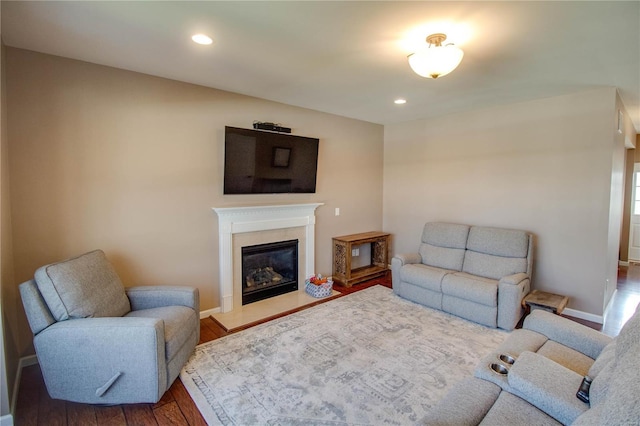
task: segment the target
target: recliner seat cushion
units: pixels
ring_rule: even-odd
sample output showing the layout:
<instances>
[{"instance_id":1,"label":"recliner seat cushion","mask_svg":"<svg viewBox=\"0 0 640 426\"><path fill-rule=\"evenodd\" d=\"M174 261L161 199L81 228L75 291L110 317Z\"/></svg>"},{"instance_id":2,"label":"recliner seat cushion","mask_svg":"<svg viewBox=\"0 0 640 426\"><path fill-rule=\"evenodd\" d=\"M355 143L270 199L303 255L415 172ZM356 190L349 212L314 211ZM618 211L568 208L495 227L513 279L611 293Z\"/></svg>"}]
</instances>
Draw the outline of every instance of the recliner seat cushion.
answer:
<instances>
[{"instance_id":1,"label":"recliner seat cushion","mask_svg":"<svg viewBox=\"0 0 640 426\"><path fill-rule=\"evenodd\" d=\"M587 375L591 366L593 365L594 361L593 359L575 350L549 339L537 352L539 354L577 373L582 376Z\"/></svg>"},{"instance_id":2,"label":"recliner seat cushion","mask_svg":"<svg viewBox=\"0 0 640 426\"><path fill-rule=\"evenodd\" d=\"M54 318L58 321L76 318L99 317L121 317L130 311L130 304L120 279L112 266L108 261L103 251L96 250L74 258L44 266L38 269L35 274L35 281Z\"/></svg>"},{"instance_id":3,"label":"recliner seat cushion","mask_svg":"<svg viewBox=\"0 0 640 426\"><path fill-rule=\"evenodd\" d=\"M193 332L194 328L191 324L198 322L195 311L190 308L182 306L169 306L132 311L125 316L127 317L137 317L163 319L164 323L165 357L168 363L179 351Z\"/></svg>"},{"instance_id":4,"label":"recliner seat cushion","mask_svg":"<svg viewBox=\"0 0 640 426\"><path fill-rule=\"evenodd\" d=\"M401 280L408 283L437 292L441 292L441 284L443 277L449 273L450 271L445 270L421 264L410 264L402 267L400 274Z\"/></svg>"},{"instance_id":5,"label":"recliner seat cushion","mask_svg":"<svg viewBox=\"0 0 640 426\"><path fill-rule=\"evenodd\" d=\"M445 276L442 281L442 292L447 295L492 307L497 307L498 281L462 273L453 273Z\"/></svg>"}]
</instances>

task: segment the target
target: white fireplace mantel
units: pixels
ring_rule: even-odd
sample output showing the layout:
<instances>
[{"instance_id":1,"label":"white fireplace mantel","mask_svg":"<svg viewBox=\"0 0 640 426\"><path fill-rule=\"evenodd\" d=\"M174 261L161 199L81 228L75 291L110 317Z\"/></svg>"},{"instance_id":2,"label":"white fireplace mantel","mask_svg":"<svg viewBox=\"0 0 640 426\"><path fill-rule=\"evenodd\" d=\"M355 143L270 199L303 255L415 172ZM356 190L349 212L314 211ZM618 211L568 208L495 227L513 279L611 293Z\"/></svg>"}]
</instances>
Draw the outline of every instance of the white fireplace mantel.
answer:
<instances>
[{"instance_id":1,"label":"white fireplace mantel","mask_svg":"<svg viewBox=\"0 0 640 426\"><path fill-rule=\"evenodd\" d=\"M315 233L315 210L324 203L309 203L305 204L272 205L264 206L229 207L213 208L218 217L219 245L220 295L221 313L232 311L234 305L233 298L233 234L299 227L305 227L305 247L304 276L307 277L313 274L315 269L314 261Z\"/></svg>"}]
</instances>

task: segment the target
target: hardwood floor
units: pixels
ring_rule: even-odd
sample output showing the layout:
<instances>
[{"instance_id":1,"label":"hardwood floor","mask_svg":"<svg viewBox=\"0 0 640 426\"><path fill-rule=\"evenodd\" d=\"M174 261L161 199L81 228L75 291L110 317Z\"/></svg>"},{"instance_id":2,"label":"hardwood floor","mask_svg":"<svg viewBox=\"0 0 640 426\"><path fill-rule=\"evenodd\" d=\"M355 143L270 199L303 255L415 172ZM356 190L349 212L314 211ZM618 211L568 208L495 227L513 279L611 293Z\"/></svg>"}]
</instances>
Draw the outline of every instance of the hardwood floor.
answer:
<instances>
[{"instance_id":1,"label":"hardwood floor","mask_svg":"<svg viewBox=\"0 0 640 426\"><path fill-rule=\"evenodd\" d=\"M17 426L55 425L207 425L180 380L178 378L157 404L136 404L112 406L97 406L54 400L48 396L39 366L33 365L23 369L14 420ZM619 271L618 290L606 317L604 325L576 320L613 336L617 334L624 323L633 313L640 299L640 265L632 265L628 267L621 267ZM201 334L200 343L211 341L229 334L210 318L201 319ZM347 288L335 286L336 290L344 294L352 293L379 284L391 288L391 278L389 273L386 277L376 279Z\"/></svg>"},{"instance_id":2,"label":"hardwood floor","mask_svg":"<svg viewBox=\"0 0 640 426\"><path fill-rule=\"evenodd\" d=\"M82 426L97 425L113 426L126 425L144 426L149 425L207 425L199 411L178 377L157 404L134 404L111 406L99 406L75 403L52 399L48 396L39 365L25 367L22 371L14 421L17 426L56 425ZM200 321L201 329L200 343L208 342L229 334L216 322L209 317ZM391 288L390 273L385 277L376 279L347 288L337 286L333 287L345 295L379 284Z\"/></svg>"},{"instance_id":3,"label":"hardwood floor","mask_svg":"<svg viewBox=\"0 0 640 426\"><path fill-rule=\"evenodd\" d=\"M618 272L617 290L606 313L602 330L606 334L612 336L616 336L622 327L633 314L640 301L640 264L634 263L629 266L620 266Z\"/></svg>"}]
</instances>

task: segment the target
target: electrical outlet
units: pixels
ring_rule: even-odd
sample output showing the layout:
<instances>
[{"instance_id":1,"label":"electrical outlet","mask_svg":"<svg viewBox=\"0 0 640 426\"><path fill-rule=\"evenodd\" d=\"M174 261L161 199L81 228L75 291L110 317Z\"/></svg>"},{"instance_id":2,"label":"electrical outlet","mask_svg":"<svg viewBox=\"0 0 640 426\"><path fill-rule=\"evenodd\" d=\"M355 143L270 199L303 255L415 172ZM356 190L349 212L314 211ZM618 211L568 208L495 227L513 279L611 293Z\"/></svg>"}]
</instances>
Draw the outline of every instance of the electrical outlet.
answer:
<instances>
[{"instance_id":1,"label":"electrical outlet","mask_svg":"<svg viewBox=\"0 0 640 426\"><path fill-rule=\"evenodd\" d=\"M359 248L353 248L352 251L352 257L356 257L359 256Z\"/></svg>"},{"instance_id":2,"label":"electrical outlet","mask_svg":"<svg viewBox=\"0 0 640 426\"><path fill-rule=\"evenodd\" d=\"M335 216L339 216L340 214L340 208L336 207L335 210Z\"/></svg>"}]
</instances>

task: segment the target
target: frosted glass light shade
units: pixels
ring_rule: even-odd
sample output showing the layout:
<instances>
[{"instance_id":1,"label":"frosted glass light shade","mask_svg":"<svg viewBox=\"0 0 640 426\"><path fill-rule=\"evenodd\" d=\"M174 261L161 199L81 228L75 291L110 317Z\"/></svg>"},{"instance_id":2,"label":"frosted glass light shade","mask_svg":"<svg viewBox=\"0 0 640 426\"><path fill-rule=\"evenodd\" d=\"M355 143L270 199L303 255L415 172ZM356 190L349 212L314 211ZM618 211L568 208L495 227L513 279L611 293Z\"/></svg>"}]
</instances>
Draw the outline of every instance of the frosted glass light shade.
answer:
<instances>
[{"instance_id":1,"label":"frosted glass light shade","mask_svg":"<svg viewBox=\"0 0 640 426\"><path fill-rule=\"evenodd\" d=\"M437 78L448 74L454 70L460 63L463 57L464 52L452 44L442 46L430 46L408 56L409 63L414 72L423 77L430 78Z\"/></svg>"}]
</instances>

